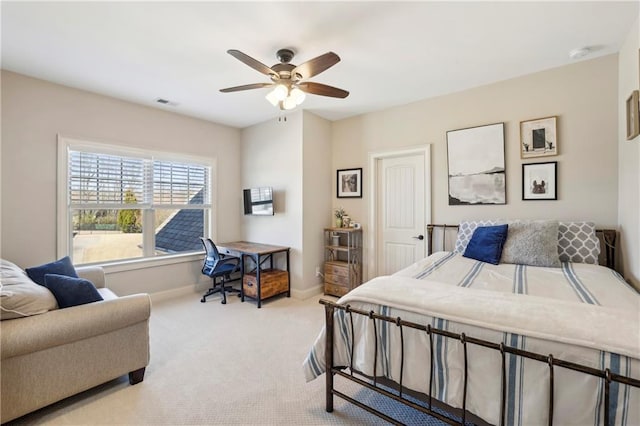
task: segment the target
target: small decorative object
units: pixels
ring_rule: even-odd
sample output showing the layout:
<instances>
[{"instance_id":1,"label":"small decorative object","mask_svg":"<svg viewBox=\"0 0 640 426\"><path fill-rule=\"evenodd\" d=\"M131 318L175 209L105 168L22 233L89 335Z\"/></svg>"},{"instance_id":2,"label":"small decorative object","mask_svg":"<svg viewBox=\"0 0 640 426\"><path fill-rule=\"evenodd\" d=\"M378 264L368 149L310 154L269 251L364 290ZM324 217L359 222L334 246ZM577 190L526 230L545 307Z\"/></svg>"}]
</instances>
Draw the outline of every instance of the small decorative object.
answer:
<instances>
[{"instance_id":1,"label":"small decorative object","mask_svg":"<svg viewBox=\"0 0 640 426\"><path fill-rule=\"evenodd\" d=\"M339 246L340 244L340 238L339 234L333 233L332 236L332 245L335 246Z\"/></svg>"},{"instance_id":2,"label":"small decorative object","mask_svg":"<svg viewBox=\"0 0 640 426\"><path fill-rule=\"evenodd\" d=\"M343 218L346 214L345 210L341 207L340 207L336 209L335 208L334 216L335 214L336 222L336 226L337 228L341 228L343 224Z\"/></svg>"},{"instance_id":3,"label":"small decorative object","mask_svg":"<svg viewBox=\"0 0 640 426\"><path fill-rule=\"evenodd\" d=\"M357 168L355 169L345 169L337 170L337 198L362 198L362 168Z\"/></svg>"},{"instance_id":4,"label":"small decorative object","mask_svg":"<svg viewBox=\"0 0 640 426\"><path fill-rule=\"evenodd\" d=\"M557 149L556 116L542 118L520 122L521 158L526 158L557 155L558 153Z\"/></svg>"},{"instance_id":5,"label":"small decorative object","mask_svg":"<svg viewBox=\"0 0 640 426\"><path fill-rule=\"evenodd\" d=\"M626 103L626 139L629 140L633 139L640 134L639 102L639 90L634 90L627 100Z\"/></svg>"},{"instance_id":6,"label":"small decorative object","mask_svg":"<svg viewBox=\"0 0 640 426\"><path fill-rule=\"evenodd\" d=\"M522 189L523 193L522 200L557 200L557 162L546 162L544 163L522 164Z\"/></svg>"},{"instance_id":7,"label":"small decorative object","mask_svg":"<svg viewBox=\"0 0 640 426\"><path fill-rule=\"evenodd\" d=\"M344 215L342 219L343 221L342 226L346 228L348 228L350 225L350 221L351 221L349 216L348 215Z\"/></svg>"},{"instance_id":8,"label":"small decorative object","mask_svg":"<svg viewBox=\"0 0 640 426\"><path fill-rule=\"evenodd\" d=\"M451 131L447 132L448 173L449 189L449 205L506 204L504 141L504 123L488 125Z\"/></svg>"},{"instance_id":9,"label":"small decorative object","mask_svg":"<svg viewBox=\"0 0 640 426\"><path fill-rule=\"evenodd\" d=\"M354 229L361 229L361 224L357 222L352 222L352 224L351 224Z\"/></svg>"}]
</instances>

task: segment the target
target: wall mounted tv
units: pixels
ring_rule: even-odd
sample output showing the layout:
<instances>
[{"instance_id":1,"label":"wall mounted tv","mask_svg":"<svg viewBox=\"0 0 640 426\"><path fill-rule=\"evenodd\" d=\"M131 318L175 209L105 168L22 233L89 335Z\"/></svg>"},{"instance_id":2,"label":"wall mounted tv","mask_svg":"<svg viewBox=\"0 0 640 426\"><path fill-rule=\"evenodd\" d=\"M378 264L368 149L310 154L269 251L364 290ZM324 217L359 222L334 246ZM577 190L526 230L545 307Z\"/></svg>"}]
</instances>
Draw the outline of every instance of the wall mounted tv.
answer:
<instances>
[{"instance_id":1,"label":"wall mounted tv","mask_svg":"<svg viewBox=\"0 0 640 426\"><path fill-rule=\"evenodd\" d=\"M273 192L271 187L259 187L257 188L243 189L244 207L244 215L274 215L273 200Z\"/></svg>"}]
</instances>

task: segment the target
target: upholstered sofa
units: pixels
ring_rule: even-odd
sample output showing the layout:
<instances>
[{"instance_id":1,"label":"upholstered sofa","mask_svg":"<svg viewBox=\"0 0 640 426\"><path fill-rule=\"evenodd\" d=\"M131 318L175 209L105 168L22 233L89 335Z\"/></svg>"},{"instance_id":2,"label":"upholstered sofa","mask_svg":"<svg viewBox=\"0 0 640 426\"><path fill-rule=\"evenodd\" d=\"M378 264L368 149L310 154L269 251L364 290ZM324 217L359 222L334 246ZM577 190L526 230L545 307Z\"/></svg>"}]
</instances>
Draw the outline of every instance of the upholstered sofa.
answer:
<instances>
[{"instance_id":1,"label":"upholstered sofa","mask_svg":"<svg viewBox=\"0 0 640 426\"><path fill-rule=\"evenodd\" d=\"M4 423L48 405L121 376L128 374L130 383L135 384L143 380L145 369L149 361L149 321L151 305L148 294L141 294L119 297L105 287L105 275L100 267L80 267L76 269L78 276L92 282L104 300L61 309L56 305L56 299L45 301L45 307L39 306L35 307L31 301L24 302L17 308L8 309L10 298L18 293L12 285L26 277L25 272L9 262L2 260L2 320L0 324L0 370L1 392L0 421ZM41 292L48 289L33 283L36 287L28 286L30 291ZM33 308L26 317L21 314L29 308Z\"/></svg>"}]
</instances>

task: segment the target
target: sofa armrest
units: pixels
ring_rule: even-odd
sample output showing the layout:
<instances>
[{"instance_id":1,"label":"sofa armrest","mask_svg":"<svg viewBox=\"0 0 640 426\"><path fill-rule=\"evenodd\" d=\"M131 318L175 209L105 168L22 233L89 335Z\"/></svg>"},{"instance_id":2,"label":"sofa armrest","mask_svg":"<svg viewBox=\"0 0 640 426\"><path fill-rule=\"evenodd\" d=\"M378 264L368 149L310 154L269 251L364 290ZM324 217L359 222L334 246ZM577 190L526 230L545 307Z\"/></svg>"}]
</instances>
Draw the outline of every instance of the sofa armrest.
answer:
<instances>
[{"instance_id":1,"label":"sofa armrest","mask_svg":"<svg viewBox=\"0 0 640 426\"><path fill-rule=\"evenodd\" d=\"M76 268L76 271L79 277L90 281L94 284L96 288L103 288L106 286L105 281L105 276L103 268L99 266L85 266Z\"/></svg>"},{"instance_id":2,"label":"sofa armrest","mask_svg":"<svg viewBox=\"0 0 640 426\"><path fill-rule=\"evenodd\" d=\"M148 321L150 316L151 302L148 294L134 294L113 299L50 311L44 314L11 320L5 320L0 323L0 337L1 359L4 359L74 342L120 329L142 322Z\"/></svg>"}]
</instances>

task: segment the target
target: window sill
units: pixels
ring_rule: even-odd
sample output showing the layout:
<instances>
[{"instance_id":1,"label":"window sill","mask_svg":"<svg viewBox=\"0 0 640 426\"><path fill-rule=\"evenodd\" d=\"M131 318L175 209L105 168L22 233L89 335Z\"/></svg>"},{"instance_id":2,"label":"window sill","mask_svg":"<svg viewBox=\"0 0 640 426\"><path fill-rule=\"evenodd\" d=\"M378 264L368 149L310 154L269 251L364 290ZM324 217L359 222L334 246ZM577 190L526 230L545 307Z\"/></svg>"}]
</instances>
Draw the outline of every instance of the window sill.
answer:
<instances>
[{"instance_id":1,"label":"window sill","mask_svg":"<svg viewBox=\"0 0 640 426\"><path fill-rule=\"evenodd\" d=\"M156 258L150 258L136 259L104 263L98 263L78 265L78 267L87 266L99 266L103 268L106 274L113 273L122 272L145 269L174 264L191 262L196 261L201 261L204 255L204 251L200 252L194 252L182 254L154 257Z\"/></svg>"}]
</instances>

